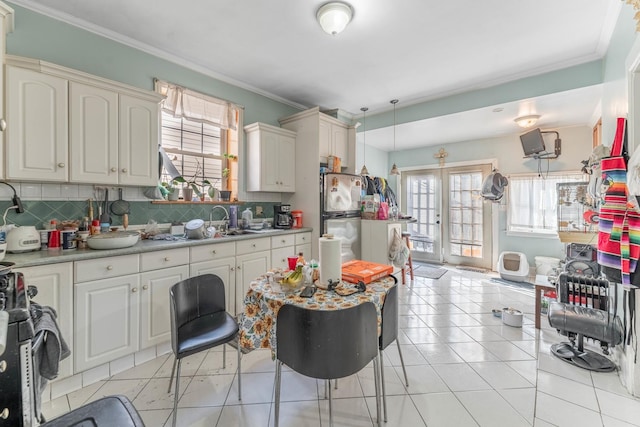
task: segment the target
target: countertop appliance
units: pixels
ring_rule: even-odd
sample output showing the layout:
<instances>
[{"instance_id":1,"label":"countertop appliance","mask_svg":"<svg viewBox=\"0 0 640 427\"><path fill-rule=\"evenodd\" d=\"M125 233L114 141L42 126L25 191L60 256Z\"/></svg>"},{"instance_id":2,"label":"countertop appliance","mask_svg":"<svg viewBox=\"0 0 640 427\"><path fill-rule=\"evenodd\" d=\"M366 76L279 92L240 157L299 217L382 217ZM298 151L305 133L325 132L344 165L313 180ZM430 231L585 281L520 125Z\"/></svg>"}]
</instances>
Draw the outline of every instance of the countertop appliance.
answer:
<instances>
[{"instance_id":1,"label":"countertop appliance","mask_svg":"<svg viewBox=\"0 0 640 427\"><path fill-rule=\"evenodd\" d=\"M39 425L40 415L36 403L37 395L40 391L38 386L41 380L38 367L39 363L37 356L44 339L44 331L35 334L34 321L34 313L30 304L30 298L37 293L37 288L31 286L27 287L21 272L10 272L12 263L0 263L0 300L3 304L0 308L7 311L9 315L7 329L0 333L6 333L6 347L2 357L4 367L0 373L0 411L4 411L0 421L0 426L25 427Z\"/></svg>"},{"instance_id":2,"label":"countertop appliance","mask_svg":"<svg viewBox=\"0 0 640 427\"><path fill-rule=\"evenodd\" d=\"M291 212L291 206L288 204L275 204L274 207L274 215L273 228L280 229L288 229L292 228L293 224L293 218Z\"/></svg>"},{"instance_id":3,"label":"countertop appliance","mask_svg":"<svg viewBox=\"0 0 640 427\"><path fill-rule=\"evenodd\" d=\"M359 175L332 173L320 174L321 234L331 234L336 238L341 239L341 255L343 263L353 259L360 259L360 239L362 180Z\"/></svg>"},{"instance_id":4,"label":"countertop appliance","mask_svg":"<svg viewBox=\"0 0 640 427\"><path fill-rule=\"evenodd\" d=\"M10 230L7 236L7 251L11 253L19 253L40 250L40 234L34 226L19 226Z\"/></svg>"}]
</instances>

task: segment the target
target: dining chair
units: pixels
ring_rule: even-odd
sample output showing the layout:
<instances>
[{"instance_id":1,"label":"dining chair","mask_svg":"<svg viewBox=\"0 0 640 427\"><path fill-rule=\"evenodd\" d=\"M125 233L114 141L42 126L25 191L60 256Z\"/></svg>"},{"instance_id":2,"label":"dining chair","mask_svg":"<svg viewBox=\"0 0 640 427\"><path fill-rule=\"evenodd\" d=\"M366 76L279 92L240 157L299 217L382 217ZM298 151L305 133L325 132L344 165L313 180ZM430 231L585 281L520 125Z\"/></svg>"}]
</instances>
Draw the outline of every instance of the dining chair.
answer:
<instances>
[{"instance_id":1,"label":"dining chair","mask_svg":"<svg viewBox=\"0 0 640 427\"><path fill-rule=\"evenodd\" d=\"M379 383L377 315L374 304L369 302L345 309L331 310L313 310L289 304L282 306L277 314L276 338L275 411L274 416L275 427L279 425L279 415L282 363L301 374L312 378L328 380L346 377L362 370L369 362L373 361L378 426L381 426L380 403L380 387ZM329 418L331 427L333 422L331 387L329 387Z\"/></svg>"},{"instance_id":2,"label":"dining chair","mask_svg":"<svg viewBox=\"0 0 640 427\"><path fill-rule=\"evenodd\" d=\"M381 311L382 322L381 327L381 333L379 339L380 361L380 365L382 392L382 396L384 412L384 421L387 422L387 413L386 394L384 372L384 359L383 350L387 348L391 343L396 342L405 380L405 383L408 388L409 384L400 345L397 339L398 335L398 279L394 276L392 276L395 282L394 286L389 289L386 295Z\"/></svg>"},{"instance_id":3,"label":"dining chair","mask_svg":"<svg viewBox=\"0 0 640 427\"><path fill-rule=\"evenodd\" d=\"M219 276L211 274L206 274L186 279L175 284L170 289L171 337L172 348L175 358L168 390L170 392L174 374L176 372L176 380L174 400L173 425L175 427L177 418L177 405L179 398L179 385L181 362L184 357L221 345L228 343L238 336L239 327L235 319L225 311L225 294L224 283ZM239 342L237 346L238 368L238 399L241 400L241 352ZM226 352L223 345L223 368L226 368Z\"/></svg>"}]
</instances>

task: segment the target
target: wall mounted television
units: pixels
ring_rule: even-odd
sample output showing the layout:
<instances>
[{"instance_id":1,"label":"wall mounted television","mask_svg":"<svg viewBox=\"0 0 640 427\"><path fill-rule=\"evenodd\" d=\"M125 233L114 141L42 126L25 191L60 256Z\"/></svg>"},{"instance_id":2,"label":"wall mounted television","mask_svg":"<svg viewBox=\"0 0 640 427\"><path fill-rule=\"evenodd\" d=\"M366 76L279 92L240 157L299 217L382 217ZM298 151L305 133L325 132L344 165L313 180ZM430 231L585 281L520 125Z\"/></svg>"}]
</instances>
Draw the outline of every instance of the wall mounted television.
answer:
<instances>
[{"instance_id":1,"label":"wall mounted television","mask_svg":"<svg viewBox=\"0 0 640 427\"><path fill-rule=\"evenodd\" d=\"M545 146L543 136L540 128L536 128L524 134L520 135L520 138L525 157L533 156L540 153L545 152Z\"/></svg>"}]
</instances>

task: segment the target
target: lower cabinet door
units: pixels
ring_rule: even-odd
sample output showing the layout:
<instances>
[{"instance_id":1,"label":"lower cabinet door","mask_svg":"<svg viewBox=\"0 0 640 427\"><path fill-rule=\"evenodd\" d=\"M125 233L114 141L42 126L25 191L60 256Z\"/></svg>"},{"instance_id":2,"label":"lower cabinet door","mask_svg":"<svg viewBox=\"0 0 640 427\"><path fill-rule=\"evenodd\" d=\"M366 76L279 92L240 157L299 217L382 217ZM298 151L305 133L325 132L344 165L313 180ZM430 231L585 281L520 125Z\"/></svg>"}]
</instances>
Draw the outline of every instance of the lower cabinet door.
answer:
<instances>
[{"instance_id":1,"label":"lower cabinet door","mask_svg":"<svg viewBox=\"0 0 640 427\"><path fill-rule=\"evenodd\" d=\"M139 320L140 277L136 274L75 284L75 359L75 372L80 372L92 368L137 351L139 343Z\"/></svg>"},{"instance_id":2,"label":"lower cabinet door","mask_svg":"<svg viewBox=\"0 0 640 427\"><path fill-rule=\"evenodd\" d=\"M251 254L241 255L236 257L236 287L237 291L236 298L236 314L244 312L244 298L248 291L251 282L268 271L271 267L270 263L271 259L271 251L263 251Z\"/></svg>"},{"instance_id":3,"label":"lower cabinet door","mask_svg":"<svg viewBox=\"0 0 640 427\"><path fill-rule=\"evenodd\" d=\"M272 249L271 256L271 264L272 268L280 268L284 270L288 270L288 257L298 256L293 246L288 246L282 248Z\"/></svg>"},{"instance_id":4,"label":"lower cabinet door","mask_svg":"<svg viewBox=\"0 0 640 427\"><path fill-rule=\"evenodd\" d=\"M189 267L185 265L152 271L140 274L141 291L140 294L140 349L166 342L171 340L170 317L170 288L175 284L185 279L189 276Z\"/></svg>"},{"instance_id":5,"label":"lower cabinet door","mask_svg":"<svg viewBox=\"0 0 640 427\"><path fill-rule=\"evenodd\" d=\"M57 322L60 333L71 351L71 355L59 363L57 380L64 378L73 374L73 359L75 355L73 349L74 340L73 331L73 285L72 281L73 273L72 262L21 268L15 270L23 273L26 285L38 287L38 294L33 298L34 302L44 306L52 307L57 313Z\"/></svg>"},{"instance_id":6,"label":"lower cabinet door","mask_svg":"<svg viewBox=\"0 0 640 427\"><path fill-rule=\"evenodd\" d=\"M220 259L200 262L191 264L190 269L189 276L192 277L205 274L213 274L219 276L225 284L225 310L231 314L235 314L235 261L235 257L229 257Z\"/></svg>"}]
</instances>

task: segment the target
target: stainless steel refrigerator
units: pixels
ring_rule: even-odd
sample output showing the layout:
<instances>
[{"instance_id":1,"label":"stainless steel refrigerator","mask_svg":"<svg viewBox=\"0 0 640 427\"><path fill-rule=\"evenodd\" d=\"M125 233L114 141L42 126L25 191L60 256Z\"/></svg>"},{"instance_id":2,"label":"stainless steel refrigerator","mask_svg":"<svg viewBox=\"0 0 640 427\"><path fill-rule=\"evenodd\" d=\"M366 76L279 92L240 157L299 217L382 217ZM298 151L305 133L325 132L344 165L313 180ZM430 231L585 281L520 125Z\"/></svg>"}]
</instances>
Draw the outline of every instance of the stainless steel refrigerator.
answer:
<instances>
[{"instance_id":1,"label":"stainless steel refrigerator","mask_svg":"<svg viewBox=\"0 0 640 427\"><path fill-rule=\"evenodd\" d=\"M360 258L361 253L360 246L360 234L362 181L359 175L333 173L321 174L321 186L320 202L321 210L321 234L331 234L341 240L341 250L342 262Z\"/></svg>"}]
</instances>

